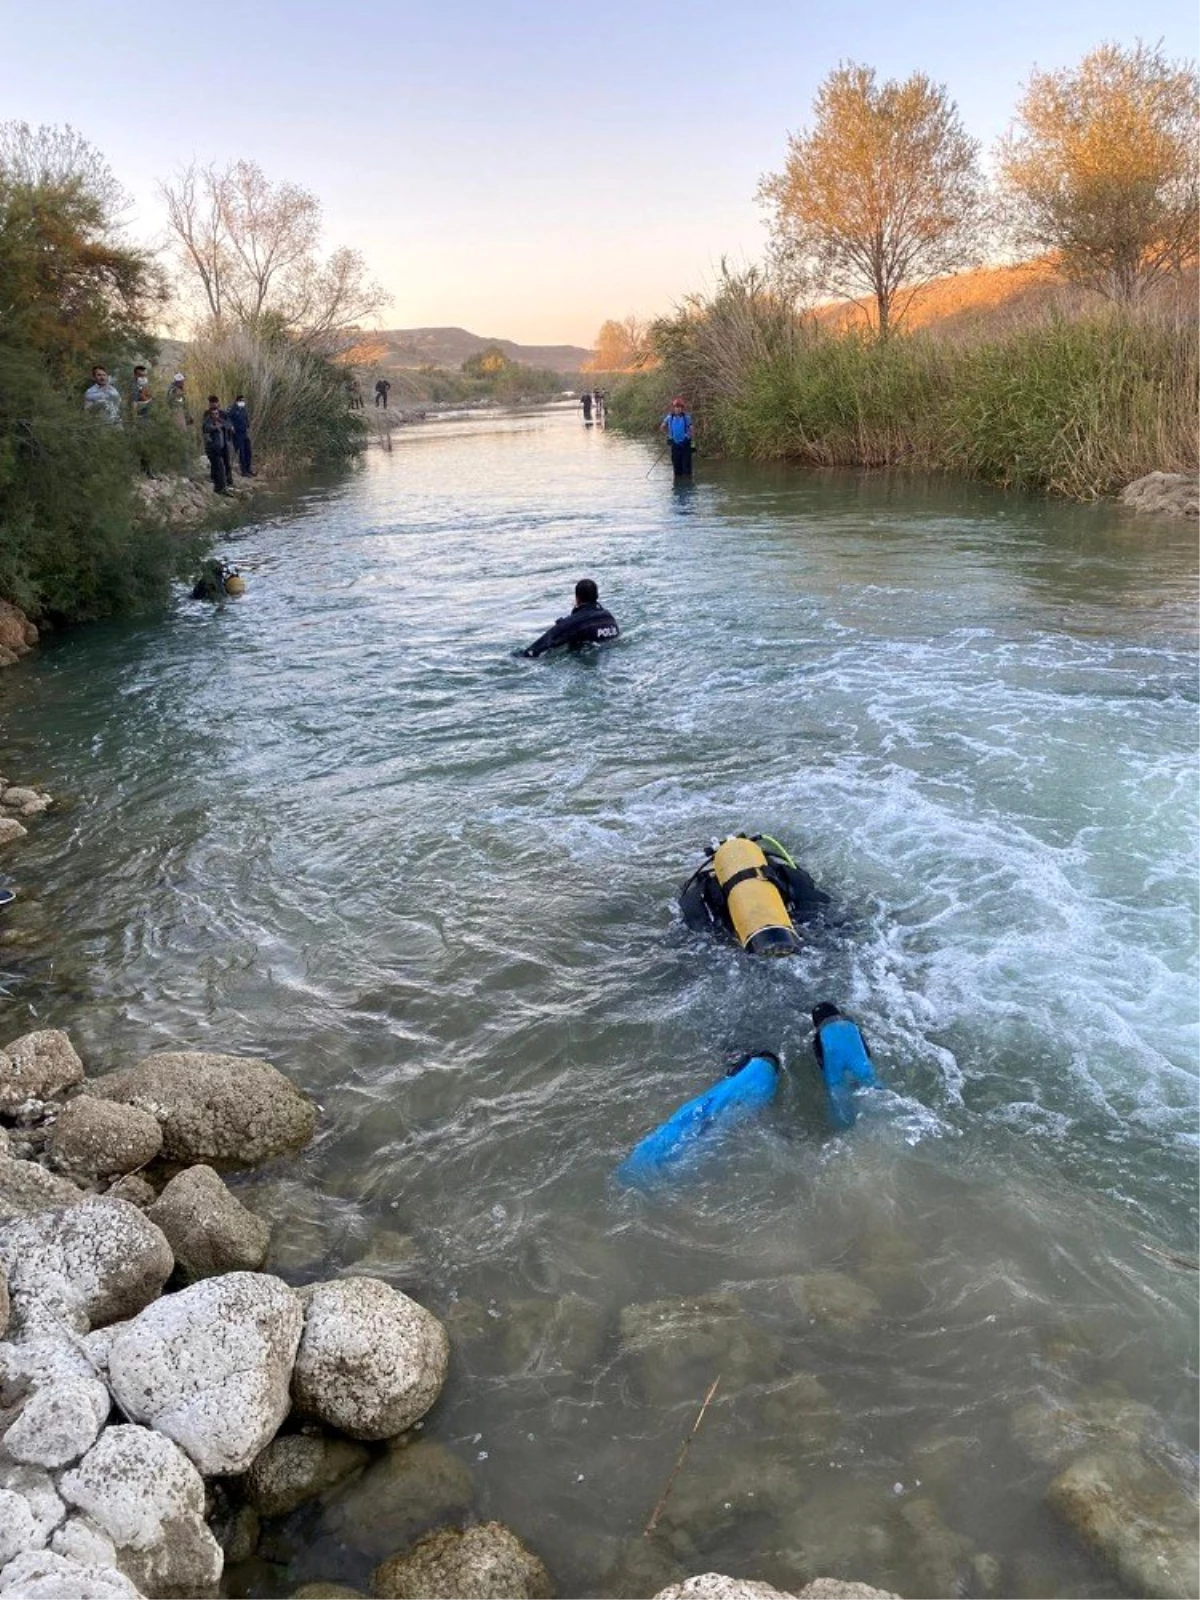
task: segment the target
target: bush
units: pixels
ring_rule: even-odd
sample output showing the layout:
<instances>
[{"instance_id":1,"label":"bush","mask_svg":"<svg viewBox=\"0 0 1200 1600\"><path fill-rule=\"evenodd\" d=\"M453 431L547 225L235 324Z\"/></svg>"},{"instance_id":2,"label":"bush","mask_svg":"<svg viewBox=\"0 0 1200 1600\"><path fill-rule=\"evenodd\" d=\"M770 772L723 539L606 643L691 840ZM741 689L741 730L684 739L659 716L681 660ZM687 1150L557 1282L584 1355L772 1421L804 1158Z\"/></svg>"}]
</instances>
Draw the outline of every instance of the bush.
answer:
<instances>
[{"instance_id":1,"label":"bush","mask_svg":"<svg viewBox=\"0 0 1200 1600\"><path fill-rule=\"evenodd\" d=\"M73 622L135 611L166 599L170 583L194 562L195 547L161 530L135 523L134 487L143 450L155 457L178 459L180 434L172 440L156 428L115 427L82 412L80 401L56 391L36 353L0 344L0 593L37 619Z\"/></svg>"}]
</instances>

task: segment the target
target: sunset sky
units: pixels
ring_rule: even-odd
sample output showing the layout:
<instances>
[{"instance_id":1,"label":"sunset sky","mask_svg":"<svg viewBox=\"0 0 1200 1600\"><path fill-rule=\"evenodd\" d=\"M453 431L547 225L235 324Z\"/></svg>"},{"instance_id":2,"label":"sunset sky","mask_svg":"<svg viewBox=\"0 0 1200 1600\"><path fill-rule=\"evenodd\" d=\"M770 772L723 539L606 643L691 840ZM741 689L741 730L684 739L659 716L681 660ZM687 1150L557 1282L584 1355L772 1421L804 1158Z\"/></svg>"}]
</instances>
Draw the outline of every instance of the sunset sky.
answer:
<instances>
[{"instance_id":1,"label":"sunset sky","mask_svg":"<svg viewBox=\"0 0 1200 1600\"><path fill-rule=\"evenodd\" d=\"M1029 68L1069 65L1101 40L1162 42L1171 56L1197 55L1194 1L1022 0L968 9L945 0L844 0L827 6L790 3L652 5L460 0L442 5L256 0L237 6L64 3L36 6L4 0L0 8L0 117L71 124L102 149L133 198L132 230L149 241L162 229L154 183L184 161L253 157L272 176L313 188L324 204L328 244L357 246L395 298L381 320L387 326L461 325L481 334L534 342L591 343L604 318L664 312L685 292L710 284L722 255L741 263L761 256L764 236L754 192L760 174L782 164L787 132L805 124L817 84L843 58L868 63L888 77L923 69L948 86L970 131L989 147L1006 126Z\"/></svg>"}]
</instances>

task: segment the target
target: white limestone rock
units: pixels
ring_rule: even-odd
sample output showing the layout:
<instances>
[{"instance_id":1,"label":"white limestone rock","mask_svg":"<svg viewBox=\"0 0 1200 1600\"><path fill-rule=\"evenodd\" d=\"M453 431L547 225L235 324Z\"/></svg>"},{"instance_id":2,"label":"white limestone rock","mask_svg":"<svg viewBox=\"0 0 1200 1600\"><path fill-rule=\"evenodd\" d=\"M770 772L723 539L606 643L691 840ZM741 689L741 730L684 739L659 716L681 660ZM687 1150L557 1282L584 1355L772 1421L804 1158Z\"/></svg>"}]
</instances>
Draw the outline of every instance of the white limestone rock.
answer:
<instances>
[{"instance_id":1,"label":"white limestone rock","mask_svg":"<svg viewBox=\"0 0 1200 1600\"><path fill-rule=\"evenodd\" d=\"M106 1385L96 1379L78 1378L65 1380L37 1388L26 1402L19 1416L4 1435L4 1448L16 1461L57 1470L77 1460L95 1443L111 1409L111 1399Z\"/></svg>"},{"instance_id":2,"label":"white limestone rock","mask_svg":"<svg viewBox=\"0 0 1200 1600\"><path fill-rule=\"evenodd\" d=\"M84 1078L84 1068L67 1035L59 1030L38 1030L19 1037L0 1050L0 1111L12 1113L25 1101L50 1099Z\"/></svg>"},{"instance_id":3,"label":"white limestone rock","mask_svg":"<svg viewBox=\"0 0 1200 1600\"><path fill-rule=\"evenodd\" d=\"M157 1297L173 1267L173 1257L165 1237L134 1205L99 1195L66 1210L43 1212L0 1224L0 1266L7 1274L14 1316L19 1327L36 1324L44 1318L79 1332L130 1316Z\"/></svg>"},{"instance_id":4,"label":"white limestone rock","mask_svg":"<svg viewBox=\"0 0 1200 1600\"><path fill-rule=\"evenodd\" d=\"M125 1174L148 1163L157 1155L162 1145L162 1132L154 1117L137 1107L117 1104L83 1093L66 1104L58 1114L47 1142L47 1153L52 1163L67 1175L85 1183Z\"/></svg>"},{"instance_id":5,"label":"white limestone rock","mask_svg":"<svg viewBox=\"0 0 1200 1600\"><path fill-rule=\"evenodd\" d=\"M121 1567L145 1593L154 1594L168 1590L190 1595L208 1594L219 1580L223 1566L222 1551L204 1523L205 1497L203 1479L181 1450L161 1434L133 1424L108 1427L77 1467L63 1474L59 1484L66 1499L86 1514L116 1546Z\"/></svg>"},{"instance_id":6,"label":"white limestone rock","mask_svg":"<svg viewBox=\"0 0 1200 1600\"><path fill-rule=\"evenodd\" d=\"M496 1521L461 1529L444 1527L428 1534L408 1550L391 1557L374 1570L371 1579L372 1593L382 1600L549 1600L554 1590L544 1564L507 1528Z\"/></svg>"},{"instance_id":7,"label":"white limestone rock","mask_svg":"<svg viewBox=\"0 0 1200 1600\"><path fill-rule=\"evenodd\" d=\"M163 1131L163 1152L173 1160L191 1163L219 1163L252 1166L307 1143L315 1128L316 1106L271 1065L258 1059L203 1052L161 1052L145 1058L133 1067L109 1074L90 1085L90 1092L98 1097L138 1107L156 1117Z\"/></svg>"},{"instance_id":8,"label":"white limestone rock","mask_svg":"<svg viewBox=\"0 0 1200 1600\"><path fill-rule=\"evenodd\" d=\"M40 1550L20 1555L0 1571L0 1595L11 1595L17 1600L142 1600L141 1593L128 1578L115 1569L83 1564L53 1551Z\"/></svg>"},{"instance_id":9,"label":"white limestone rock","mask_svg":"<svg viewBox=\"0 0 1200 1600\"><path fill-rule=\"evenodd\" d=\"M37 1389L46 1385L90 1379L99 1375L87 1355L85 1341L79 1340L68 1330L52 1325L47 1331L24 1335L19 1341L0 1343L0 1405L11 1407L18 1405Z\"/></svg>"},{"instance_id":10,"label":"white limestone rock","mask_svg":"<svg viewBox=\"0 0 1200 1600\"><path fill-rule=\"evenodd\" d=\"M178 1174L166 1185L158 1199L147 1208L146 1215L166 1235L178 1263L190 1281L233 1271L257 1271L265 1261L270 1241L270 1225L238 1202L211 1166L195 1165Z\"/></svg>"},{"instance_id":11,"label":"white limestone rock","mask_svg":"<svg viewBox=\"0 0 1200 1600\"><path fill-rule=\"evenodd\" d=\"M0 1456L0 1488L22 1496L32 1514L35 1526L36 1548L43 1546L66 1517L66 1508L47 1472L41 1468L10 1462Z\"/></svg>"},{"instance_id":12,"label":"white limestone rock","mask_svg":"<svg viewBox=\"0 0 1200 1600\"><path fill-rule=\"evenodd\" d=\"M449 1344L445 1329L435 1316L399 1291L373 1278L351 1278L309 1286L301 1291L306 1317L293 1375L293 1393L298 1407L355 1439L374 1440L397 1436L426 1414L439 1395L446 1377Z\"/></svg>"},{"instance_id":13,"label":"white limestone rock","mask_svg":"<svg viewBox=\"0 0 1200 1600\"><path fill-rule=\"evenodd\" d=\"M116 1332L108 1354L109 1384L125 1413L177 1442L206 1476L244 1473L278 1429L290 1407L289 1382L304 1320L299 1297L283 1281L265 1274L233 1273L205 1280L156 1302Z\"/></svg>"},{"instance_id":14,"label":"white limestone rock","mask_svg":"<svg viewBox=\"0 0 1200 1600\"><path fill-rule=\"evenodd\" d=\"M86 1566L115 1567L117 1562L117 1552L114 1543L92 1519L84 1514L71 1514L55 1532L50 1541L51 1551Z\"/></svg>"},{"instance_id":15,"label":"white limestone rock","mask_svg":"<svg viewBox=\"0 0 1200 1600\"><path fill-rule=\"evenodd\" d=\"M6 1564L22 1552L38 1548L45 1543L45 1536L38 1527L32 1511L23 1496L11 1490L0 1488L0 1566Z\"/></svg>"}]
</instances>

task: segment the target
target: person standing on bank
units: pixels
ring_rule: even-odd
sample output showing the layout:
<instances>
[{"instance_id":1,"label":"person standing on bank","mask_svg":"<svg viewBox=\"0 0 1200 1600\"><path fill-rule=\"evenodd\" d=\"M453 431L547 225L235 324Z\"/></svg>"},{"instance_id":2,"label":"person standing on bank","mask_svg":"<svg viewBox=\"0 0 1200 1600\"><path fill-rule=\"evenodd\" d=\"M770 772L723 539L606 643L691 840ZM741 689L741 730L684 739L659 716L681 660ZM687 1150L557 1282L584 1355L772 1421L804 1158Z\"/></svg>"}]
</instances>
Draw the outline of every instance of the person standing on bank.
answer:
<instances>
[{"instance_id":1,"label":"person standing on bank","mask_svg":"<svg viewBox=\"0 0 1200 1600\"><path fill-rule=\"evenodd\" d=\"M599 644L619 638L620 630L614 617L599 601L597 584L591 578L583 578L576 583L574 593L575 603L569 615L559 619L531 645L513 653L526 658L536 658L553 649L564 646L574 652L589 644Z\"/></svg>"},{"instance_id":2,"label":"person standing on bank","mask_svg":"<svg viewBox=\"0 0 1200 1600\"><path fill-rule=\"evenodd\" d=\"M230 480L228 445L228 421L225 412L221 409L218 395L209 395L208 405L201 419L201 431L205 451L209 464L214 490L218 495L227 493Z\"/></svg>"},{"instance_id":3,"label":"person standing on bank","mask_svg":"<svg viewBox=\"0 0 1200 1600\"><path fill-rule=\"evenodd\" d=\"M238 394L228 414L228 421L238 458L240 472L242 476L255 476L252 466L252 450L249 429L248 412L244 395Z\"/></svg>"},{"instance_id":4,"label":"person standing on bank","mask_svg":"<svg viewBox=\"0 0 1200 1600\"><path fill-rule=\"evenodd\" d=\"M660 430L666 433L670 448L673 471L676 477L692 475L692 463L693 443L692 420L681 397L676 397L671 403L670 411L662 419Z\"/></svg>"}]
</instances>

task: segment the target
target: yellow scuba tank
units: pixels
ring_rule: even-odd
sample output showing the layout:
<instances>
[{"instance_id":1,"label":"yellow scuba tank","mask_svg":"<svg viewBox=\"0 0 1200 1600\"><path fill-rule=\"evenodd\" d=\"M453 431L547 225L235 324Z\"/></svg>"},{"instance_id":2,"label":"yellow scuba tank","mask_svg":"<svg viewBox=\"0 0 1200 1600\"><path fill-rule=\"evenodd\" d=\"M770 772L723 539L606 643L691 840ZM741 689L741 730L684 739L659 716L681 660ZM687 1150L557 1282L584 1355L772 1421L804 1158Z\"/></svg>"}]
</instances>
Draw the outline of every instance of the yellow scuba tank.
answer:
<instances>
[{"instance_id":1,"label":"yellow scuba tank","mask_svg":"<svg viewBox=\"0 0 1200 1600\"><path fill-rule=\"evenodd\" d=\"M226 594L232 596L242 596L246 591L246 581L238 574L232 574L224 579L224 589Z\"/></svg>"},{"instance_id":2,"label":"yellow scuba tank","mask_svg":"<svg viewBox=\"0 0 1200 1600\"><path fill-rule=\"evenodd\" d=\"M786 956L796 952L801 947L779 890L766 875L767 858L757 842L742 835L724 840L713 853L712 868L724 894L727 908L737 939L748 953L767 956Z\"/></svg>"}]
</instances>

